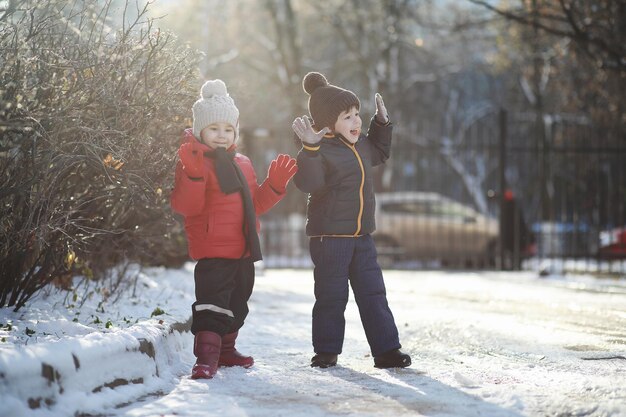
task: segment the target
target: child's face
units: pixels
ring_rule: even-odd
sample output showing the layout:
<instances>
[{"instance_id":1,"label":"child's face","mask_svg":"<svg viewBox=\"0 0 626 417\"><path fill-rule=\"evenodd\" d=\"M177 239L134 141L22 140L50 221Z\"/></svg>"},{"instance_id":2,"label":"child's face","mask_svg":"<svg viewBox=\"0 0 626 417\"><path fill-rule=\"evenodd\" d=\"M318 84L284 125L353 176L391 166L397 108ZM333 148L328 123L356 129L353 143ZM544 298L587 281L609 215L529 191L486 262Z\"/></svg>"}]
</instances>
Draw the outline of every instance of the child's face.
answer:
<instances>
[{"instance_id":1,"label":"child's face","mask_svg":"<svg viewBox=\"0 0 626 417\"><path fill-rule=\"evenodd\" d=\"M355 107L351 107L348 111L344 111L339 115L334 127L334 132L340 134L351 143L356 143L361 132L362 121L359 115L359 110Z\"/></svg>"},{"instance_id":2,"label":"child's face","mask_svg":"<svg viewBox=\"0 0 626 417\"><path fill-rule=\"evenodd\" d=\"M218 122L209 125L201 130L201 141L213 149L220 147L227 149L231 147L235 140L235 130L233 126L227 123Z\"/></svg>"}]
</instances>

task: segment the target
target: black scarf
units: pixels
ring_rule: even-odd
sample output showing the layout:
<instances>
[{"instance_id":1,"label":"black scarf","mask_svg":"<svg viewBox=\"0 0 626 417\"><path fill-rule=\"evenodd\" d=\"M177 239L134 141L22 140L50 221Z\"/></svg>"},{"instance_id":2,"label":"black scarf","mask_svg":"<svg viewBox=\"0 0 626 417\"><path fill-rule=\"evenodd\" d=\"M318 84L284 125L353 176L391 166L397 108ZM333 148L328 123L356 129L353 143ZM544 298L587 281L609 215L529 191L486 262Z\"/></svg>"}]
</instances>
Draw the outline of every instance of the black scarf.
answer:
<instances>
[{"instance_id":1,"label":"black scarf","mask_svg":"<svg viewBox=\"0 0 626 417\"><path fill-rule=\"evenodd\" d=\"M223 148L218 148L213 152L208 152L207 155L215 160L215 169L219 185L222 192L229 194L239 191L243 201L244 214L243 233L246 238L246 247L242 256L243 257L248 249L253 262L262 259L259 238L256 229L256 214L249 187L246 179L238 165L234 160L235 150L228 151Z\"/></svg>"}]
</instances>

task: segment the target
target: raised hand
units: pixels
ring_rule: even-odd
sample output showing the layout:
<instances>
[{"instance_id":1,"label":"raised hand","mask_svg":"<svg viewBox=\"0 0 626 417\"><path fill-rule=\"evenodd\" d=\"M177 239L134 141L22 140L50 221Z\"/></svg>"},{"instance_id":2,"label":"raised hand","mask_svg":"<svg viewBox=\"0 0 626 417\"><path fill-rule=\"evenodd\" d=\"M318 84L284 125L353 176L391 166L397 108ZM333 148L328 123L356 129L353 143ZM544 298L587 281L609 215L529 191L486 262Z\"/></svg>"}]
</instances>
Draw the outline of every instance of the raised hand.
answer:
<instances>
[{"instance_id":1,"label":"raised hand","mask_svg":"<svg viewBox=\"0 0 626 417\"><path fill-rule=\"evenodd\" d=\"M377 122L384 124L388 123L389 119L388 117L388 113L384 104L382 97L379 93L376 93L375 96L376 112L375 117Z\"/></svg>"},{"instance_id":2,"label":"raised hand","mask_svg":"<svg viewBox=\"0 0 626 417\"><path fill-rule=\"evenodd\" d=\"M188 177L193 178L200 178L204 177L204 168L203 155L204 151L208 149L206 146L194 141L195 142L188 142L184 143L179 147L178 154L184 170Z\"/></svg>"},{"instance_id":3,"label":"raised hand","mask_svg":"<svg viewBox=\"0 0 626 417\"><path fill-rule=\"evenodd\" d=\"M315 132L311 124L310 120L306 115L301 117L297 117L292 124L292 128L298 137L305 143L311 145L317 144L321 140L323 136L331 131L327 126L318 132Z\"/></svg>"},{"instance_id":4,"label":"raised hand","mask_svg":"<svg viewBox=\"0 0 626 417\"><path fill-rule=\"evenodd\" d=\"M276 191L280 193L285 192L289 180L294 176L298 169L295 159L285 154L280 154L272 161L268 170L268 174L267 178L271 187Z\"/></svg>"}]
</instances>

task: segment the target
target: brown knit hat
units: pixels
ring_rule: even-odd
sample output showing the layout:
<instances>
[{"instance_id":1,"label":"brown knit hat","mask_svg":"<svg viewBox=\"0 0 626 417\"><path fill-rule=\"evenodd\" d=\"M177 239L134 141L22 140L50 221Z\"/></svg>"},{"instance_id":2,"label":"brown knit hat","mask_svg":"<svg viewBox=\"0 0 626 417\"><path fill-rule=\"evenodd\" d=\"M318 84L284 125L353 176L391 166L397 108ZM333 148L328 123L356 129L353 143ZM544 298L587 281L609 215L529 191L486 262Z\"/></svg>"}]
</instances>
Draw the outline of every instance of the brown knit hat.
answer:
<instances>
[{"instance_id":1,"label":"brown knit hat","mask_svg":"<svg viewBox=\"0 0 626 417\"><path fill-rule=\"evenodd\" d=\"M303 79L303 89L310 95L308 103L309 112L314 122L316 129L320 130L327 126L333 130L339 114L353 106L360 110L360 102L357 96L351 91L329 84L325 76L317 72L309 72Z\"/></svg>"}]
</instances>

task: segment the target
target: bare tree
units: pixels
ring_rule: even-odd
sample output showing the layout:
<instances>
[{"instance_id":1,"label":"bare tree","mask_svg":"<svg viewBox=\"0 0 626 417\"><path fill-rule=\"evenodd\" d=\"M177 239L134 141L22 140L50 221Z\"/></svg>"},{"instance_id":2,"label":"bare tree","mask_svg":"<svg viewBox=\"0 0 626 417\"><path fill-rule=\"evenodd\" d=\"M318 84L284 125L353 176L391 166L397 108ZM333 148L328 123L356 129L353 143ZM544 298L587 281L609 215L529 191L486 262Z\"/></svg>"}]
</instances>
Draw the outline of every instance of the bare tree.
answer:
<instances>
[{"instance_id":1,"label":"bare tree","mask_svg":"<svg viewBox=\"0 0 626 417\"><path fill-rule=\"evenodd\" d=\"M472 3L479 5L517 23L530 26L549 34L570 39L577 45L579 49L597 62L599 68L622 73L626 70L626 5L623 1L611 0L604 0L589 2L582 2L571 0L546 0L520 1L518 6L499 7L483 0L467 0Z\"/></svg>"},{"instance_id":2,"label":"bare tree","mask_svg":"<svg viewBox=\"0 0 626 417\"><path fill-rule=\"evenodd\" d=\"M517 75L523 96L534 114L534 129L531 135L537 151L538 171L533 189L538 190L539 218L548 219L554 215L554 201L556 189L555 178L567 171L567 167L556 166L549 156L553 140L554 120L565 120L579 124L589 130L591 124L596 131L603 131L602 143L623 144L624 133L626 85L626 7L623 2L610 0L583 2L568 0L522 0L501 6L480 0L468 0L473 4L477 5L517 28L519 43L504 30L499 32L509 39L508 49L519 54L511 71L512 75ZM511 108L519 113L526 111L525 105Z\"/></svg>"}]
</instances>

